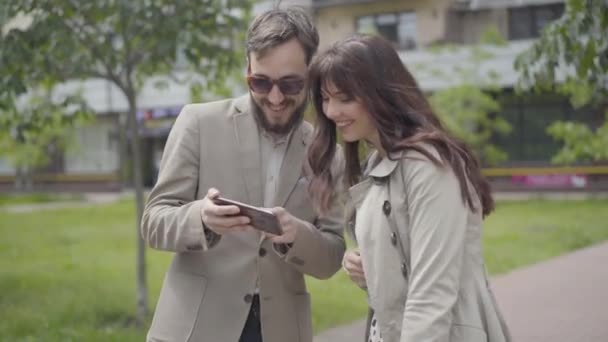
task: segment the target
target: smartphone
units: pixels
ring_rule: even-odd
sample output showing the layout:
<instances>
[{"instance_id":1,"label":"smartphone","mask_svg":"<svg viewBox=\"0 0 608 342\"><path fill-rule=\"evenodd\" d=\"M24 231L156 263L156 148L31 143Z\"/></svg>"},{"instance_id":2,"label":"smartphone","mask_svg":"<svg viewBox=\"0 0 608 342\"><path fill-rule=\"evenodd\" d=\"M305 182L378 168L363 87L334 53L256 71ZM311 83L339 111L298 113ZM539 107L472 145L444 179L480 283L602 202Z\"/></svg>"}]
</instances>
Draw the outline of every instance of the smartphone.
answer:
<instances>
[{"instance_id":1,"label":"smartphone","mask_svg":"<svg viewBox=\"0 0 608 342\"><path fill-rule=\"evenodd\" d=\"M213 202L218 205L232 205L237 206L240 210L240 215L249 217L251 221L250 224L256 229L276 235L282 235L282 230L277 218L270 210L253 206L240 202L220 197L213 199Z\"/></svg>"}]
</instances>

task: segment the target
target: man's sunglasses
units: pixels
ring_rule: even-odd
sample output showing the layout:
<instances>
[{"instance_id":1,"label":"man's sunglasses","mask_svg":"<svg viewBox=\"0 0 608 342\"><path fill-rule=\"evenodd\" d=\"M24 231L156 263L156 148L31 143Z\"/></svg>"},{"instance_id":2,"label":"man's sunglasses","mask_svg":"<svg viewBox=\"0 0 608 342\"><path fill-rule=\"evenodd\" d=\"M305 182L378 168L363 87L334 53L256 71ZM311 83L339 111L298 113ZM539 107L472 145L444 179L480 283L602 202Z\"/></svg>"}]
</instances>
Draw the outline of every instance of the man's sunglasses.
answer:
<instances>
[{"instance_id":1,"label":"man's sunglasses","mask_svg":"<svg viewBox=\"0 0 608 342\"><path fill-rule=\"evenodd\" d=\"M305 80L302 78L285 78L277 80L262 76L247 75L247 82L249 87L253 92L261 94L266 94L270 93L274 85L277 85L280 91L284 95L296 95L301 92L305 85Z\"/></svg>"}]
</instances>

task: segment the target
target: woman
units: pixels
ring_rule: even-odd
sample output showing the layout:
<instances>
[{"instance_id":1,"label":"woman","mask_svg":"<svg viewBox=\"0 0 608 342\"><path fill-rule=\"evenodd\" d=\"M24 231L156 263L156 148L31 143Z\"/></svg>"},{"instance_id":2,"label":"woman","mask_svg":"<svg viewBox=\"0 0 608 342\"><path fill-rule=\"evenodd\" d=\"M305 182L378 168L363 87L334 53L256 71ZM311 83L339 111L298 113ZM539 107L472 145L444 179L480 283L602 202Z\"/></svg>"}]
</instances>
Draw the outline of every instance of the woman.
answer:
<instances>
[{"instance_id":1,"label":"woman","mask_svg":"<svg viewBox=\"0 0 608 342\"><path fill-rule=\"evenodd\" d=\"M309 152L309 161L313 171L311 193L319 211L326 212L335 188L329 168L336 149L337 129L341 132L345 153L345 179L348 184L355 228L350 227L360 250L346 252L343 265L352 279L367 290L369 303L374 311L369 341L395 342L448 341L455 342L510 341L509 335L489 287L482 254L481 241L482 218L495 209L489 185L481 174L479 163L469 148L445 130L410 73L406 69L390 43L378 36L356 36L336 43L315 58L310 71L312 97L317 114L316 133ZM358 144L362 140L375 149L368 158L365 166L361 167Z\"/></svg>"}]
</instances>

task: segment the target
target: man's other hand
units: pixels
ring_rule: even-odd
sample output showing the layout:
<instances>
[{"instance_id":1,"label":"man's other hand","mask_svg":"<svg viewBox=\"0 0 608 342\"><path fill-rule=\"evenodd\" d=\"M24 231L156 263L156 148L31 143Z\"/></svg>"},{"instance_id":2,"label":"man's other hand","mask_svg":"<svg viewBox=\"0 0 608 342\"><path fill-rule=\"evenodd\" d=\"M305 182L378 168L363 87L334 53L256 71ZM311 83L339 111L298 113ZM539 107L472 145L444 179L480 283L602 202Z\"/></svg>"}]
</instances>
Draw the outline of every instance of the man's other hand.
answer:
<instances>
[{"instance_id":1,"label":"man's other hand","mask_svg":"<svg viewBox=\"0 0 608 342\"><path fill-rule=\"evenodd\" d=\"M270 210L274 213L278 220L284 234L278 236L270 233L265 233L268 238L274 243L281 244L286 244L293 243L295 240L299 226L303 224L299 219L292 215L285 209L281 207L276 207L271 209Z\"/></svg>"}]
</instances>

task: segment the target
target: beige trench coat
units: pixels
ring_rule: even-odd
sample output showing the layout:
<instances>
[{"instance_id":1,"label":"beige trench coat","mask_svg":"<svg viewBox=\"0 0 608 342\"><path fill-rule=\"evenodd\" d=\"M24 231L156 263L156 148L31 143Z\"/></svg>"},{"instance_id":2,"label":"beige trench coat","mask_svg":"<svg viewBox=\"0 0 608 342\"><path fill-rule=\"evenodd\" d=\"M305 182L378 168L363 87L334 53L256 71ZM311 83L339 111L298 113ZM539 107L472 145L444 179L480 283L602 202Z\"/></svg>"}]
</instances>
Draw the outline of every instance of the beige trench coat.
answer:
<instances>
[{"instance_id":1,"label":"beige trench coat","mask_svg":"<svg viewBox=\"0 0 608 342\"><path fill-rule=\"evenodd\" d=\"M238 341L249 311L252 295L259 285L262 330L264 342L312 342L310 299L304 281L304 273L319 278L329 278L339 269L345 247L342 231L343 206L336 202L328 215L320 217L314 212L308 192L309 177L304 170L307 149L312 136L312 126L305 122L296 128L291 137L280 173L275 205L284 207L293 215L304 221L290 250L285 254L278 253L272 243L257 231L241 232L225 235L210 245L204 237L200 211L202 199L210 186L219 189L224 197L263 207L262 170L260 163L259 132L249 107L249 97L245 96L237 99L185 106L174 124L164 151L157 184L150 193L141 228L143 238L152 248L173 252L174 256L164 281L148 336L148 341L195 342L221 342ZM334 170L343 168L336 164Z\"/></svg>"},{"instance_id":2,"label":"beige trench coat","mask_svg":"<svg viewBox=\"0 0 608 342\"><path fill-rule=\"evenodd\" d=\"M481 211L473 212L463 203L458 180L450 168L439 168L421 154L412 151L399 153L394 161L384 157L369 172L369 177L349 190L350 196L357 211L356 216L355 237L361 253L367 285L369 304L375 311L381 333L385 342L510 342L509 333L498 309L489 285L482 255L481 239L482 227ZM402 260L395 237L392 236L386 211L388 205L409 262L410 274L404 275L402 271ZM372 164L380 158L376 153L369 159ZM388 191L389 178L391 190L389 199Z\"/></svg>"}]
</instances>

